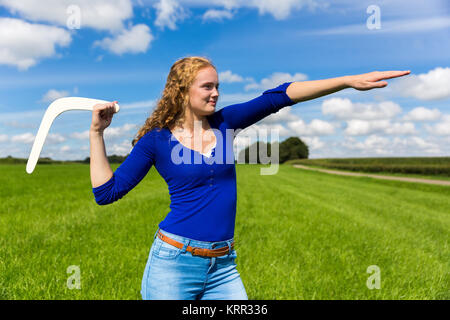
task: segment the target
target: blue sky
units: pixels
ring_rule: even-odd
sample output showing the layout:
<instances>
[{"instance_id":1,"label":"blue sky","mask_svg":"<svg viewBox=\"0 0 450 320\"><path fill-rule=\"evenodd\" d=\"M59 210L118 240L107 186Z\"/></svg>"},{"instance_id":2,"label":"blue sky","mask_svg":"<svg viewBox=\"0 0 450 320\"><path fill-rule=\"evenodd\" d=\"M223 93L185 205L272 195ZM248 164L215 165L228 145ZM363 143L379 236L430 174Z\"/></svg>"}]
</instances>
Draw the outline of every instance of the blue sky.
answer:
<instances>
[{"instance_id":1,"label":"blue sky","mask_svg":"<svg viewBox=\"0 0 450 320\"><path fill-rule=\"evenodd\" d=\"M0 157L12 156L27 158L45 110L52 100L64 96L76 96L119 101L121 109L105 133L107 153L125 155L131 151L131 140L152 110L163 89L170 66L179 58L192 55L206 56L212 60L219 72L220 96L217 109L254 98L266 90L288 81L316 80L379 70L411 70L411 76L390 80L387 88L361 92L350 89L286 108L254 125L254 129L278 129L281 141L290 136L298 136L308 144L311 158L418 156L450 156L450 3L443 0L423 1L359 1L281 0L273 1L209 0L160 0L154 1L58 0L22 1L0 0ZM91 119L90 112L72 111L63 114L54 122L41 154L56 159L83 159L89 155L88 131ZM238 137L235 143L236 151L245 146L245 140ZM76 11L67 9L74 4L80 13L78 21ZM79 21L79 29L68 28L75 22ZM369 27L379 21L379 30ZM380 11L367 10L372 4ZM372 20L378 11L380 20Z\"/></svg>"}]
</instances>

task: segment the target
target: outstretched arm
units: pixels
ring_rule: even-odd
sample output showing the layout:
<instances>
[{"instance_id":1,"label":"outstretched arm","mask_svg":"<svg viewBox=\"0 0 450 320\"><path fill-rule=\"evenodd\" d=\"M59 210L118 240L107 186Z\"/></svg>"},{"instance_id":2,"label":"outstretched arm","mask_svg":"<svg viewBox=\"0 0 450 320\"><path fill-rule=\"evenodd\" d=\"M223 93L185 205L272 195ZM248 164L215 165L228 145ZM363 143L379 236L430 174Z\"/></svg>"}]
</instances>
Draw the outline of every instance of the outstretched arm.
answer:
<instances>
[{"instance_id":1,"label":"outstretched arm","mask_svg":"<svg viewBox=\"0 0 450 320\"><path fill-rule=\"evenodd\" d=\"M294 82L290 84L286 91L286 93L292 101L296 103L313 99L339 91L346 88L352 88L363 91L375 88L381 88L387 86L387 82L382 80L400 77L409 74L411 71L382 71L384 72L375 71L373 72L357 75L346 76L335 78L321 80L311 81Z\"/></svg>"}]
</instances>

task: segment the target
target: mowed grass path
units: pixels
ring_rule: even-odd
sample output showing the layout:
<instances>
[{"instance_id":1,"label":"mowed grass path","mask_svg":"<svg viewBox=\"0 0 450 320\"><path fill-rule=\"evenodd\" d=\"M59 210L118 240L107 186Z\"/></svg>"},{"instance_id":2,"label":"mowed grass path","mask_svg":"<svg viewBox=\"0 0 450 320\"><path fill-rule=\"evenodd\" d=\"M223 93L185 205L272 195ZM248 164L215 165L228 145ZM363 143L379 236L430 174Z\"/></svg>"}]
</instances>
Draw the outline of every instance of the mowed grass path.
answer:
<instances>
[{"instance_id":1,"label":"mowed grass path","mask_svg":"<svg viewBox=\"0 0 450 320\"><path fill-rule=\"evenodd\" d=\"M237 165L238 203L235 236L238 268L250 299L449 299L450 250L448 241L450 232L450 188L439 186L331 175L301 170L283 164L276 175L260 175L260 165ZM167 186L154 168L135 189L119 201L107 206L96 206L90 186L89 165L39 165L32 175L27 175L23 165L0 165L0 299L140 299L140 285L149 250L158 224L169 210L170 201ZM67 280L72 274L67 274L67 268L72 265L79 266L81 273L81 289L67 289ZM381 288L370 290L365 283L372 274L367 272L367 267L377 265L380 271Z\"/></svg>"}]
</instances>

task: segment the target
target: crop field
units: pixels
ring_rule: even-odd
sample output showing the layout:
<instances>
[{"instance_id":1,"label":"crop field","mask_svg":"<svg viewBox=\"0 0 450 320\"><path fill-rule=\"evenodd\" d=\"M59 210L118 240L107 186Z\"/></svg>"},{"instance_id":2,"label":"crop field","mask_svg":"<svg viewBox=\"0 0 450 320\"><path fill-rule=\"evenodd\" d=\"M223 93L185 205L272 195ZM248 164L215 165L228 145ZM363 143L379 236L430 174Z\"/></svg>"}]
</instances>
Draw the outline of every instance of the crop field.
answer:
<instances>
[{"instance_id":1,"label":"crop field","mask_svg":"<svg viewBox=\"0 0 450 320\"><path fill-rule=\"evenodd\" d=\"M238 268L250 299L450 299L450 236L450 187L404 182L380 180L362 177L347 177L297 169L284 163L276 175L260 175L261 165L248 165L236 164L238 196L235 236ZM25 165L6 165L0 165L0 299L140 299L140 286L145 265L157 226L168 212L170 201L167 186L154 167L139 185L119 201L107 206L98 206L93 198L88 165L38 165L32 176L25 173ZM71 287L74 271L79 275L79 287ZM111 165L114 171L118 165Z\"/></svg>"},{"instance_id":2,"label":"crop field","mask_svg":"<svg viewBox=\"0 0 450 320\"><path fill-rule=\"evenodd\" d=\"M358 158L314 159L300 159L290 160L285 164L301 164L310 166L351 171L392 174L400 176L413 176L421 178L445 180L450 179L450 157L395 157L383 158Z\"/></svg>"}]
</instances>

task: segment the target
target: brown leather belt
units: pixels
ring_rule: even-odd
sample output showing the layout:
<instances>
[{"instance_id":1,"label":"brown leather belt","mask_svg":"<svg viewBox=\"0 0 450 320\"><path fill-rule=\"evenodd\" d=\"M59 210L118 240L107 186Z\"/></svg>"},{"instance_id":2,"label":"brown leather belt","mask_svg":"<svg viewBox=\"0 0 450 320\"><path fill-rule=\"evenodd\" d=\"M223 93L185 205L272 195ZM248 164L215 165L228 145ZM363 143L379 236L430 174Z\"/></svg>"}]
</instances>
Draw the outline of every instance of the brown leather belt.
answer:
<instances>
[{"instance_id":1,"label":"brown leather belt","mask_svg":"<svg viewBox=\"0 0 450 320\"><path fill-rule=\"evenodd\" d=\"M190 252L192 255L210 257L216 257L224 255L229 254L229 250L228 246L217 249L211 249L196 247L187 246L186 251ZM164 235L159 231L158 232L158 236L161 240L178 248L181 249L184 247L184 244L168 237ZM233 250L234 246L234 242L232 242L231 245L231 250Z\"/></svg>"}]
</instances>

